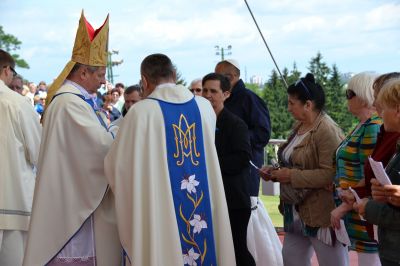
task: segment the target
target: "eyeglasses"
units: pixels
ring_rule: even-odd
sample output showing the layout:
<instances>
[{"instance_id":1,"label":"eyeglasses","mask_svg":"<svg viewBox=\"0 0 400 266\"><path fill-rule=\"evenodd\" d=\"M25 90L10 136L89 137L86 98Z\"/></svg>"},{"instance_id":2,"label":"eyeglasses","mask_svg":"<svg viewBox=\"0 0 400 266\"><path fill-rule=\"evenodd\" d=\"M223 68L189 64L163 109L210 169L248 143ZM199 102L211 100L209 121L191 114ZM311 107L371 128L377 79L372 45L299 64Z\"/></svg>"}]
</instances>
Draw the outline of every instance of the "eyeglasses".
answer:
<instances>
[{"instance_id":1,"label":"eyeglasses","mask_svg":"<svg viewBox=\"0 0 400 266\"><path fill-rule=\"evenodd\" d=\"M195 89L190 89L190 90L192 93L197 92L198 93L202 92L202 89L198 88L193 88Z\"/></svg>"},{"instance_id":2,"label":"eyeglasses","mask_svg":"<svg viewBox=\"0 0 400 266\"><path fill-rule=\"evenodd\" d=\"M347 89L346 92L346 96L347 100L349 100L356 96L356 94L353 90Z\"/></svg>"},{"instance_id":3,"label":"eyeglasses","mask_svg":"<svg viewBox=\"0 0 400 266\"><path fill-rule=\"evenodd\" d=\"M9 66L3 66L3 68L5 68L9 67L10 69L13 73L13 77L17 76L17 73L13 67L8 65Z\"/></svg>"},{"instance_id":4,"label":"eyeglasses","mask_svg":"<svg viewBox=\"0 0 400 266\"><path fill-rule=\"evenodd\" d=\"M14 68L10 66L10 68L13 73L13 77L17 76L17 73Z\"/></svg>"},{"instance_id":5,"label":"eyeglasses","mask_svg":"<svg viewBox=\"0 0 400 266\"><path fill-rule=\"evenodd\" d=\"M298 84L301 84L304 88L310 99L312 99L312 97L309 89L308 88L300 78L295 84L295 86L298 86Z\"/></svg>"}]
</instances>

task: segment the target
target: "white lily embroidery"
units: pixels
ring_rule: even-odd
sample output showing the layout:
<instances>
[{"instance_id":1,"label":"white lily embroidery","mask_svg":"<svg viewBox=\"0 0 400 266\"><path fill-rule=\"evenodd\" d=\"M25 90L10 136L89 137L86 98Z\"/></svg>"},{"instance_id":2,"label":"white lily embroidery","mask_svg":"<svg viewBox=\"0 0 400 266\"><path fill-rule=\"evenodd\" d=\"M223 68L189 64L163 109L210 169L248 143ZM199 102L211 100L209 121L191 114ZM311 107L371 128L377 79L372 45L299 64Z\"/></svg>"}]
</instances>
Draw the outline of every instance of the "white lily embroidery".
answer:
<instances>
[{"instance_id":1,"label":"white lily embroidery","mask_svg":"<svg viewBox=\"0 0 400 266\"><path fill-rule=\"evenodd\" d=\"M202 220L200 215L195 214L194 217L195 218L189 221L191 222L189 222L194 228L193 233L200 233L202 229L203 229L207 228L207 224L205 220Z\"/></svg>"},{"instance_id":2,"label":"white lily embroidery","mask_svg":"<svg viewBox=\"0 0 400 266\"><path fill-rule=\"evenodd\" d=\"M196 180L195 179L195 175L192 175L187 178L184 178L181 182L181 190L182 190L186 189L189 193L194 192L192 193L196 193L196 189L195 187L199 185L200 182Z\"/></svg>"},{"instance_id":3,"label":"white lily embroidery","mask_svg":"<svg viewBox=\"0 0 400 266\"><path fill-rule=\"evenodd\" d=\"M197 266L196 260L199 258L200 254L194 252L193 248L191 248L188 252L188 254L183 254L183 258L184 264L185 266L186 264L190 266Z\"/></svg>"}]
</instances>

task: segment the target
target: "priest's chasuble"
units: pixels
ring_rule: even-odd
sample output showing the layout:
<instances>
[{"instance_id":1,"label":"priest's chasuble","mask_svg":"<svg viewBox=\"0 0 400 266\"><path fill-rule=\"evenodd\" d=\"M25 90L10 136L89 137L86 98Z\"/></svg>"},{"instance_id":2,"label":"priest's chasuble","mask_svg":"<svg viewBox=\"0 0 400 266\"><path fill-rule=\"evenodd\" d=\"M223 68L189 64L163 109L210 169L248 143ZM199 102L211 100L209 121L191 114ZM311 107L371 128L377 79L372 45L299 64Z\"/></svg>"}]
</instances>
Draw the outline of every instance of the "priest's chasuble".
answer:
<instances>
[{"instance_id":1,"label":"priest's chasuble","mask_svg":"<svg viewBox=\"0 0 400 266\"><path fill-rule=\"evenodd\" d=\"M0 188L0 265L21 265L23 258L24 249L30 218L36 174L34 168L37 164L40 145L41 132L42 128L40 124L38 115L29 101L24 97L7 87L1 78L0 81Z\"/></svg>"},{"instance_id":2,"label":"priest's chasuble","mask_svg":"<svg viewBox=\"0 0 400 266\"><path fill-rule=\"evenodd\" d=\"M78 232L85 232L93 238L88 240L94 242L94 252L96 259L96 265L101 266L120 265L121 249L116 226L114 203L114 197L108 186L104 173L103 160L113 140L112 134L105 130L93 109L86 99L81 90L71 83L66 83L59 90L56 97L46 111L38 167L37 181L35 189L30 227L24 261L24 266L43 266L50 262L67 246L71 239L77 240L77 236L83 236Z\"/></svg>"},{"instance_id":3,"label":"priest's chasuble","mask_svg":"<svg viewBox=\"0 0 400 266\"><path fill-rule=\"evenodd\" d=\"M167 266L188 265L236 265L228 213L219 165L214 142L216 117L210 103L202 97L193 97L190 91L182 86L171 84L164 84L157 87L149 97L132 106L125 118L117 137L105 159L105 172L116 197L117 220L121 242L131 265Z\"/></svg>"},{"instance_id":4,"label":"priest's chasuble","mask_svg":"<svg viewBox=\"0 0 400 266\"><path fill-rule=\"evenodd\" d=\"M42 128L40 124L38 115L28 101L24 97L13 91L0 79L0 123L1 127L0 134L0 193L1 197L0 204L0 239L2 235L2 230L14 230L27 231L28 229L35 183L35 175L34 168L37 164L40 144L40 140Z\"/></svg>"}]
</instances>

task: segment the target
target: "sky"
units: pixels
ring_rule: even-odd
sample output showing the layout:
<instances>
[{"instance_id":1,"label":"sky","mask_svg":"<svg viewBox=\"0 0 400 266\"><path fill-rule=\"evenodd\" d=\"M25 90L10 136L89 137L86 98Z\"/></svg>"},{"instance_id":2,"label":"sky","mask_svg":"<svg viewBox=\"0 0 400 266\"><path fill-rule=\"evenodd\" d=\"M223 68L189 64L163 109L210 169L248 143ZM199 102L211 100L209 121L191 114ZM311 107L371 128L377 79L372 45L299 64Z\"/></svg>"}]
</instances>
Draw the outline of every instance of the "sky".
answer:
<instances>
[{"instance_id":1,"label":"sky","mask_svg":"<svg viewBox=\"0 0 400 266\"><path fill-rule=\"evenodd\" d=\"M136 84L140 78L140 63L148 55L154 53L163 53L169 56L187 82L212 72L217 62L221 60L220 55L216 55L216 45L225 48L231 46L231 54L224 57L238 60L243 80L249 81L251 76L256 75L266 81L274 67L271 59L243 0L200 0L196 1L184 0L114 0L110 1L96 0L0 0L0 24L5 32L15 36L23 43L17 53L30 64L30 69L15 69L26 79L37 83L42 80L50 83L61 71L70 59L80 15L83 8L87 19L95 29L100 27L109 13L110 19L109 49L119 51L118 55L113 55L113 60L124 60L122 64L113 68L115 82L122 82L126 85ZM292 69L294 61L299 69L305 76L310 59L320 52L328 66L336 65L341 73L351 72L374 71L382 73L400 70L400 0L247 0L280 69L285 67Z\"/></svg>"}]
</instances>

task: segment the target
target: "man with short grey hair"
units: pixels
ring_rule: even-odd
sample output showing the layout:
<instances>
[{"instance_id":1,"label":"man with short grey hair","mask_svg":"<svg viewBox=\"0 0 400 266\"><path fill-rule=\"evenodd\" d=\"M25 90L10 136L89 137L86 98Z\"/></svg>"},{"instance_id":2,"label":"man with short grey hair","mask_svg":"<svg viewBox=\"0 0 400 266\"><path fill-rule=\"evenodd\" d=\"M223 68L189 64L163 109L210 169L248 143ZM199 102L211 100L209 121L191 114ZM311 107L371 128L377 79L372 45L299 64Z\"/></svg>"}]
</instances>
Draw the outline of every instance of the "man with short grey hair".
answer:
<instances>
[{"instance_id":1,"label":"man with short grey hair","mask_svg":"<svg viewBox=\"0 0 400 266\"><path fill-rule=\"evenodd\" d=\"M198 79L195 79L191 82L189 90L195 95L202 96L202 79L200 78L196 78Z\"/></svg>"}]
</instances>

